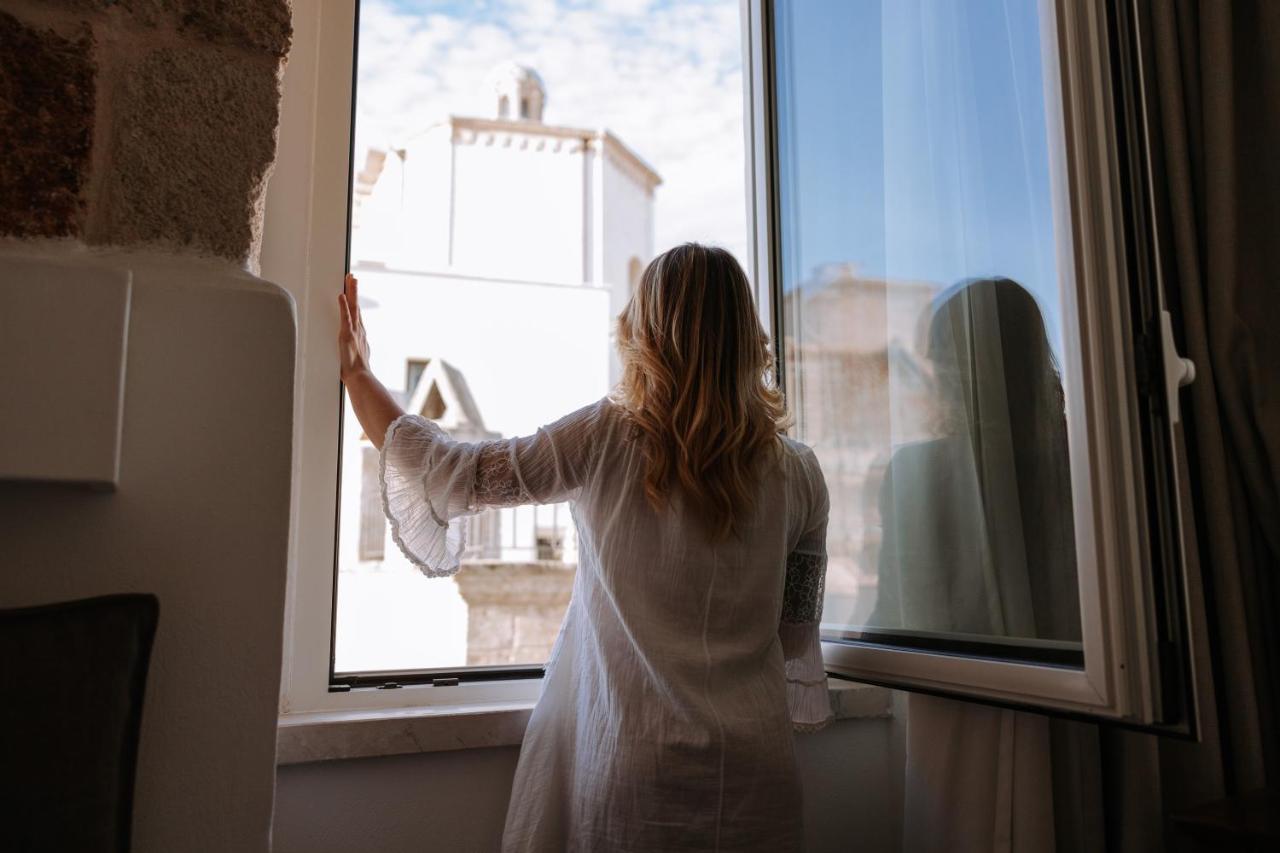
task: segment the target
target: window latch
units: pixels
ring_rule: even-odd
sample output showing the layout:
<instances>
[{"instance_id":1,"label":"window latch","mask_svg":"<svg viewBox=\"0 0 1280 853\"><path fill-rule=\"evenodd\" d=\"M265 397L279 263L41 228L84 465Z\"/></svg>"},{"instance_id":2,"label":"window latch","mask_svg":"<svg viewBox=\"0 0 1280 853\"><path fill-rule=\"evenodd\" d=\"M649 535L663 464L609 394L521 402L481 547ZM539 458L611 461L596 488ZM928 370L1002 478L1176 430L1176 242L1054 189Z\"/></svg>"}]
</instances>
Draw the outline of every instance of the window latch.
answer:
<instances>
[{"instance_id":1,"label":"window latch","mask_svg":"<svg viewBox=\"0 0 1280 853\"><path fill-rule=\"evenodd\" d=\"M1181 388L1192 383L1196 377L1196 368L1194 362L1182 356L1177 350L1173 335L1170 311L1162 309L1160 313L1160 329L1167 412L1170 425L1180 422L1180 409L1179 392Z\"/></svg>"}]
</instances>

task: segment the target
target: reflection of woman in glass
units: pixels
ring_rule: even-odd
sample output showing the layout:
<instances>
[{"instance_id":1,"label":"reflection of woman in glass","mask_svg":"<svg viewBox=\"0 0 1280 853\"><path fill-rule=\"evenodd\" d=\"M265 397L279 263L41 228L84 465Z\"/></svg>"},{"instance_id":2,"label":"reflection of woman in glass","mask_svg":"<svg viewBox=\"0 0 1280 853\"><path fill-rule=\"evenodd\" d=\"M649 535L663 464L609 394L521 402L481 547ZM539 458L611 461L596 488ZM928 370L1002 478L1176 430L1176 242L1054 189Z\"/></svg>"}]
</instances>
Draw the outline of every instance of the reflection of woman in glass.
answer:
<instances>
[{"instance_id":1,"label":"reflection of woman in glass","mask_svg":"<svg viewBox=\"0 0 1280 853\"><path fill-rule=\"evenodd\" d=\"M887 470L880 505L883 529L878 598L870 625L899 632L1070 641L1080 640L1080 626L1063 392L1039 307L1029 292L1011 280L998 278L963 282L939 296L929 325L928 354L934 369L939 426L936 438L896 449ZM1054 812L1048 786L1050 753L1048 723L1043 717L914 693L908 697L903 850L1051 850Z\"/></svg>"},{"instance_id":2,"label":"reflection of woman in glass","mask_svg":"<svg viewBox=\"0 0 1280 853\"><path fill-rule=\"evenodd\" d=\"M928 330L928 355L935 371L938 437L896 449L886 474L880 505L883 532L877 604L869 625L902 631L1079 641L1080 632L1063 389L1039 308L1031 293L1007 278L964 281L938 297Z\"/></svg>"}]
</instances>

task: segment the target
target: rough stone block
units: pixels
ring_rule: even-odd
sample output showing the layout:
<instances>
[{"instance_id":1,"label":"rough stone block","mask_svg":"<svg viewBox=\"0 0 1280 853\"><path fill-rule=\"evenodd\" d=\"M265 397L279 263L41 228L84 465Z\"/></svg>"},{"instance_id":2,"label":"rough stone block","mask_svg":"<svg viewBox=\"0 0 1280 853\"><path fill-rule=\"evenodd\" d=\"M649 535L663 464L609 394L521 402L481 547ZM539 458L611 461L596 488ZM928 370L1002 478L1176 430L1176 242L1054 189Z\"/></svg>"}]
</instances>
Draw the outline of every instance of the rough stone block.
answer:
<instances>
[{"instance_id":1,"label":"rough stone block","mask_svg":"<svg viewBox=\"0 0 1280 853\"><path fill-rule=\"evenodd\" d=\"M237 45L262 50L278 58L286 57L291 41L291 8L288 0L182 0L182 27L184 31L217 43Z\"/></svg>"},{"instance_id":2,"label":"rough stone block","mask_svg":"<svg viewBox=\"0 0 1280 853\"><path fill-rule=\"evenodd\" d=\"M261 232L261 204L265 181L274 159L279 98L277 61L264 57L258 59L209 47L167 48L152 51L123 72L113 92L112 134L100 210L90 212L89 242L110 244L163 243L204 251L242 262L255 256Z\"/></svg>"},{"instance_id":3,"label":"rough stone block","mask_svg":"<svg viewBox=\"0 0 1280 853\"><path fill-rule=\"evenodd\" d=\"M82 13L116 11L132 15L145 15L149 20L164 12L173 12L178 5L178 0L44 0L44 5Z\"/></svg>"},{"instance_id":4,"label":"rough stone block","mask_svg":"<svg viewBox=\"0 0 1280 853\"><path fill-rule=\"evenodd\" d=\"M82 193L88 174L94 117L95 66L92 55L92 39L86 28L82 36L70 40L53 32L32 29L10 15L0 12L0 234L21 237L75 236L81 230Z\"/></svg>"},{"instance_id":5,"label":"rough stone block","mask_svg":"<svg viewBox=\"0 0 1280 853\"><path fill-rule=\"evenodd\" d=\"M466 666L481 666L504 665L511 663L511 656L509 651L504 650L499 652L468 652L467 662Z\"/></svg>"},{"instance_id":6,"label":"rough stone block","mask_svg":"<svg viewBox=\"0 0 1280 853\"><path fill-rule=\"evenodd\" d=\"M278 58L286 56L291 40L291 5L289 0L43 0L45 5L78 13L93 15L99 20L127 20L131 26L178 28L184 35L209 43L238 46L266 52Z\"/></svg>"},{"instance_id":7,"label":"rough stone block","mask_svg":"<svg viewBox=\"0 0 1280 853\"><path fill-rule=\"evenodd\" d=\"M483 650L507 649L511 646L514 629L512 615L499 608L471 608L468 614L468 647Z\"/></svg>"},{"instance_id":8,"label":"rough stone block","mask_svg":"<svg viewBox=\"0 0 1280 853\"><path fill-rule=\"evenodd\" d=\"M514 621L513 643L517 647L530 647L550 649L559 631L564 618L564 607L556 608L536 608L533 612L518 615Z\"/></svg>"}]
</instances>

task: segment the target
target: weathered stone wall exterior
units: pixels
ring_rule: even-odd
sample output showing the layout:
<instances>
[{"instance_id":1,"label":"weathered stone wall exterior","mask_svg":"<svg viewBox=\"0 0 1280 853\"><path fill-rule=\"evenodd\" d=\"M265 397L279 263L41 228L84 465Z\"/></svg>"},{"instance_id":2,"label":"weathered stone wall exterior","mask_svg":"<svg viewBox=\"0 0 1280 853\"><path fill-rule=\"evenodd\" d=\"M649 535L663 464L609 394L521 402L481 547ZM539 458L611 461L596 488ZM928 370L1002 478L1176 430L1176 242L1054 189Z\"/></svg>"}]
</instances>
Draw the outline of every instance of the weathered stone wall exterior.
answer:
<instances>
[{"instance_id":1,"label":"weathered stone wall exterior","mask_svg":"<svg viewBox=\"0 0 1280 853\"><path fill-rule=\"evenodd\" d=\"M291 12L288 0L0 0L0 236L23 238L77 238L90 245L146 245L216 255L255 269L261 233L263 193L275 154L281 66L291 43Z\"/></svg>"},{"instance_id":2,"label":"weathered stone wall exterior","mask_svg":"<svg viewBox=\"0 0 1280 853\"><path fill-rule=\"evenodd\" d=\"M467 666L526 664L540 664L548 660L571 597L576 566L556 561L518 562L466 562L456 576L459 590L468 607Z\"/></svg>"}]
</instances>

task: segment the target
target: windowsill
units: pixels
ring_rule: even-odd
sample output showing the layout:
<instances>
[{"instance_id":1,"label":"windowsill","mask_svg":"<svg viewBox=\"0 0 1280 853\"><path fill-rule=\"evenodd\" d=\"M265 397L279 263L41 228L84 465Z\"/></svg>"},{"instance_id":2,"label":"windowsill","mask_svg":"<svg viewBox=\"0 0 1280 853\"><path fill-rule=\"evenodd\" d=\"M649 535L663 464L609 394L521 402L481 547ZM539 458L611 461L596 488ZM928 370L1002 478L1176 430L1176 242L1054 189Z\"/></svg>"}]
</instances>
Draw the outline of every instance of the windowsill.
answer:
<instances>
[{"instance_id":1,"label":"windowsill","mask_svg":"<svg viewBox=\"0 0 1280 853\"><path fill-rule=\"evenodd\" d=\"M277 766L333 760L520 745L533 707L532 701L502 705L432 708L363 709L282 715L278 725ZM835 721L886 717L890 714L891 694L887 688L833 679L828 682Z\"/></svg>"}]
</instances>

